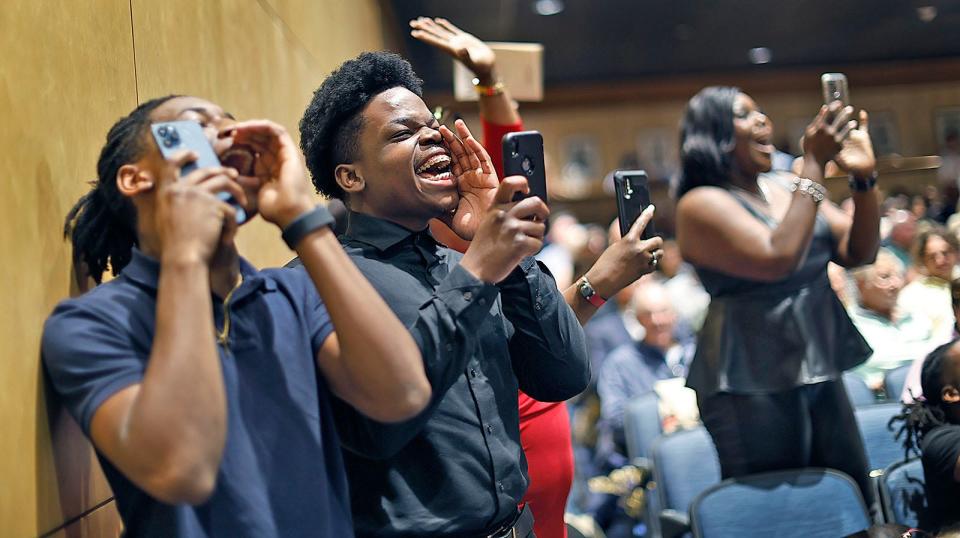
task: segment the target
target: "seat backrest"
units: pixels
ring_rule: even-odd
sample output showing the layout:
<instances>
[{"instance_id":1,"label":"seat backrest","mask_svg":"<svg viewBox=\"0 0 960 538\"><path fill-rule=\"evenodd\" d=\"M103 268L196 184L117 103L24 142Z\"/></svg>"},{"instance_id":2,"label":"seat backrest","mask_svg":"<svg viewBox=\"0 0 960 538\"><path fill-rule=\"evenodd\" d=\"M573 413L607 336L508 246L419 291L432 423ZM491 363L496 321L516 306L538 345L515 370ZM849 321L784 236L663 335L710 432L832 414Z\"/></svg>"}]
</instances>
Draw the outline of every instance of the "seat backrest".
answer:
<instances>
[{"instance_id":1,"label":"seat backrest","mask_svg":"<svg viewBox=\"0 0 960 538\"><path fill-rule=\"evenodd\" d=\"M912 365L908 364L887 371L884 376L884 390L887 400L894 402L899 402L906 380L907 375Z\"/></svg>"},{"instance_id":2,"label":"seat backrest","mask_svg":"<svg viewBox=\"0 0 960 538\"><path fill-rule=\"evenodd\" d=\"M624 432L628 456L631 460L649 457L651 445L662 433L662 427L659 412L659 401L656 393L652 391L636 397L626 405L623 416Z\"/></svg>"},{"instance_id":3,"label":"seat backrest","mask_svg":"<svg viewBox=\"0 0 960 538\"><path fill-rule=\"evenodd\" d=\"M895 463L887 468L879 480L880 499L883 509L885 520L889 523L894 523L914 528L920 527L921 522L924 518L927 506L924 476L921 460L917 457L909 460Z\"/></svg>"},{"instance_id":4,"label":"seat backrest","mask_svg":"<svg viewBox=\"0 0 960 538\"><path fill-rule=\"evenodd\" d=\"M659 437L653 444L651 450L654 472L661 509L670 509L686 512L691 501L706 488L721 481L720 466L715 446L706 429L701 427L691 429L679 431Z\"/></svg>"},{"instance_id":5,"label":"seat backrest","mask_svg":"<svg viewBox=\"0 0 960 538\"><path fill-rule=\"evenodd\" d=\"M876 396L861 377L851 372L845 372L842 377L843 382L849 399L852 405L856 407L868 405L876 403Z\"/></svg>"},{"instance_id":6,"label":"seat backrest","mask_svg":"<svg viewBox=\"0 0 960 538\"><path fill-rule=\"evenodd\" d=\"M895 415L901 412L902 405L898 403L887 403L864 406L855 409L856 420L863 440L870 470L883 470L894 462L904 459L903 445L895 439L895 432L888 428L889 420Z\"/></svg>"},{"instance_id":7,"label":"seat backrest","mask_svg":"<svg viewBox=\"0 0 960 538\"><path fill-rule=\"evenodd\" d=\"M690 517L694 537L765 536L781 538L797 538L846 536L867 529L871 524L868 511L855 482L845 474L820 467L758 474L727 480L704 491L691 504Z\"/></svg>"}]
</instances>

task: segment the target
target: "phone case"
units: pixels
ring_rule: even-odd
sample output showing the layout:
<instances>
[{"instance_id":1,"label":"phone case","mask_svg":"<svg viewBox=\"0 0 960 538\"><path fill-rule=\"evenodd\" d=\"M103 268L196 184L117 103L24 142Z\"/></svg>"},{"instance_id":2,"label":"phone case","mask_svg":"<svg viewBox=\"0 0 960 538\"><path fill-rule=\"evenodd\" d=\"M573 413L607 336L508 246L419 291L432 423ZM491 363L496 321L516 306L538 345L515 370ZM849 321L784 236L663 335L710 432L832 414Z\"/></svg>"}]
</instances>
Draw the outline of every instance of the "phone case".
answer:
<instances>
[{"instance_id":1,"label":"phone case","mask_svg":"<svg viewBox=\"0 0 960 538\"><path fill-rule=\"evenodd\" d=\"M198 157L195 161L187 164L181 168L181 178L199 168L216 167L221 165L220 161L199 123L194 121L157 122L151 125L151 131L164 158L170 161L177 152L185 150L193 151ZM218 197L236 208L237 222L242 224L246 219L246 213L227 192L218 193Z\"/></svg>"},{"instance_id":2,"label":"phone case","mask_svg":"<svg viewBox=\"0 0 960 538\"><path fill-rule=\"evenodd\" d=\"M634 171L615 171L614 178L620 231L622 236L626 235L645 208L651 204L648 186L647 172L640 170ZM652 220L644 230L641 237L647 239L656 235L655 229Z\"/></svg>"},{"instance_id":3,"label":"phone case","mask_svg":"<svg viewBox=\"0 0 960 538\"><path fill-rule=\"evenodd\" d=\"M844 105L848 105L850 101L847 79L845 75L841 73L825 73L821 76L821 80L824 102L826 104L830 104L831 102L839 100Z\"/></svg>"},{"instance_id":4,"label":"phone case","mask_svg":"<svg viewBox=\"0 0 960 538\"><path fill-rule=\"evenodd\" d=\"M505 134L502 141L504 176L519 175L523 176L527 179L530 190L529 196L537 196L546 203L549 203L544 166L543 139L541 134L536 131L524 131Z\"/></svg>"}]
</instances>

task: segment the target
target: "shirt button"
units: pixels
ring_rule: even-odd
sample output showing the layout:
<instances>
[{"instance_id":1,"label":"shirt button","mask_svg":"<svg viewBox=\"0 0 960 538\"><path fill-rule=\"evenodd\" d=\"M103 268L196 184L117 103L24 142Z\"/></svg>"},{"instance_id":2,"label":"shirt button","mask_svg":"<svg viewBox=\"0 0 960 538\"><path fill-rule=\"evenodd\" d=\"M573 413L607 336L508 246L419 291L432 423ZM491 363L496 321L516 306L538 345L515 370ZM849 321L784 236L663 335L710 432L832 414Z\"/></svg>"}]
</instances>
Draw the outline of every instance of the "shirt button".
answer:
<instances>
[{"instance_id":1,"label":"shirt button","mask_svg":"<svg viewBox=\"0 0 960 538\"><path fill-rule=\"evenodd\" d=\"M489 424L486 427L486 429L488 433L492 433L493 431L493 426Z\"/></svg>"},{"instance_id":2,"label":"shirt button","mask_svg":"<svg viewBox=\"0 0 960 538\"><path fill-rule=\"evenodd\" d=\"M535 303L535 309L539 311L540 310L542 309L542 305L539 303Z\"/></svg>"},{"instance_id":3,"label":"shirt button","mask_svg":"<svg viewBox=\"0 0 960 538\"><path fill-rule=\"evenodd\" d=\"M465 301L469 301L472 300L473 294L471 293L473 292L467 291L463 293L463 298Z\"/></svg>"},{"instance_id":4,"label":"shirt button","mask_svg":"<svg viewBox=\"0 0 960 538\"><path fill-rule=\"evenodd\" d=\"M478 302L482 305L486 305L487 303L486 299L482 297L481 297Z\"/></svg>"},{"instance_id":5,"label":"shirt button","mask_svg":"<svg viewBox=\"0 0 960 538\"><path fill-rule=\"evenodd\" d=\"M451 343L447 343L445 346L446 351L451 352L452 352L453 348L453 346Z\"/></svg>"},{"instance_id":6,"label":"shirt button","mask_svg":"<svg viewBox=\"0 0 960 538\"><path fill-rule=\"evenodd\" d=\"M502 482L503 481L498 481L498 487L501 493L505 491L505 488Z\"/></svg>"},{"instance_id":7,"label":"shirt button","mask_svg":"<svg viewBox=\"0 0 960 538\"><path fill-rule=\"evenodd\" d=\"M471 376L475 378L478 377L478 373L476 369L475 368L471 368L470 372Z\"/></svg>"}]
</instances>

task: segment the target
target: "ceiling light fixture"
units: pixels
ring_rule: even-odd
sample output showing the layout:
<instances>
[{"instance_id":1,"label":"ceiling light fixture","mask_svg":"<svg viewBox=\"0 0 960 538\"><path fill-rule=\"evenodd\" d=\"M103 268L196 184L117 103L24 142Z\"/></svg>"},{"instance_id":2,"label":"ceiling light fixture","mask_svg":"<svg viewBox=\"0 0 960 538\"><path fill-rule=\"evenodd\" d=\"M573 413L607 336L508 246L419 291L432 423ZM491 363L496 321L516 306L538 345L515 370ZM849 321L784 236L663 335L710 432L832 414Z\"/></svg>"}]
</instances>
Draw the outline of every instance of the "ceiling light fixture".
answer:
<instances>
[{"instance_id":1,"label":"ceiling light fixture","mask_svg":"<svg viewBox=\"0 0 960 538\"><path fill-rule=\"evenodd\" d=\"M750 62L757 65L769 63L772 59L772 50L766 47L757 47L749 50L748 53L748 57Z\"/></svg>"},{"instance_id":2,"label":"ceiling light fixture","mask_svg":"<svg viewBox=\"0 0 960 538\"><path fill-rule=\"evenodd\" d=\"M534 11L538 14L544 16L549 16L561 13L565 7L562 0L535 0L533 4Z\"/></svg>"}]
</instances>

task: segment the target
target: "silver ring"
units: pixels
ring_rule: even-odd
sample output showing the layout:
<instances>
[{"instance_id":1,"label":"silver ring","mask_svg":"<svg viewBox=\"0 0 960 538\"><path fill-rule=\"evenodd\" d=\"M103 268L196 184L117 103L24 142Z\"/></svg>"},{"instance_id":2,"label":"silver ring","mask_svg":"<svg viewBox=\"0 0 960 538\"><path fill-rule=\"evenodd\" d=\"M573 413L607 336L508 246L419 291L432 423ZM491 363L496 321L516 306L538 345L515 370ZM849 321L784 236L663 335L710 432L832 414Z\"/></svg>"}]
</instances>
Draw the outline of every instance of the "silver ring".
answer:
<instances>
[{"instance_id":1,"label":"silver ring","mask_svg":"<svg viewBox=\"0 0 960 538\"><path fill-rule=\"evenodd\" d=\"M651 255L651 258L648 263L652 269L656 269L658 265L659 261L659 256L656 252Z\"/></svg>"}]
</instances>

